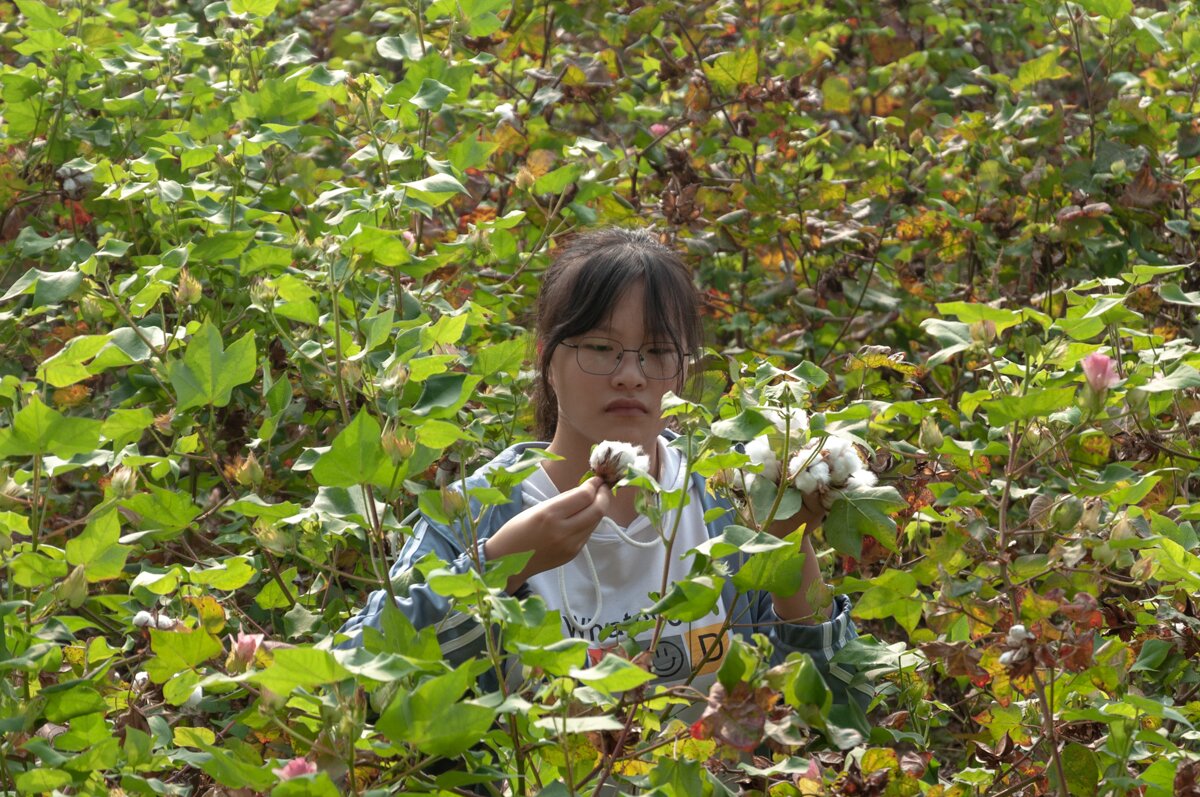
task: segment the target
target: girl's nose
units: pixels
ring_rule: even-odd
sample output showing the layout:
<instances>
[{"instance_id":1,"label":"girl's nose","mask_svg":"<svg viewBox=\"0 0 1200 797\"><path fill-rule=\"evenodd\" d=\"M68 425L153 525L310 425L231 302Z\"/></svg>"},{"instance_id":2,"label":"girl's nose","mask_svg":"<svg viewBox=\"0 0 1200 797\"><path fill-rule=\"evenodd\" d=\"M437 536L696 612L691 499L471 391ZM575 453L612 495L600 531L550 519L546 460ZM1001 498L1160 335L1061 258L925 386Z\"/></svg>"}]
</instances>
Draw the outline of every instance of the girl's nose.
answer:
<instances>
[{"instance_id":1,"label":"girl's nose","mask_svg":"<svg viewBox=\"0 0 1200 797\"><path fill-rule=\"evenodd\" d=\"M639 387L644 385L645 378L640 366L638 352L624 352L611 376L614 384L621 387Z\"/></svg>"}]
</instances>

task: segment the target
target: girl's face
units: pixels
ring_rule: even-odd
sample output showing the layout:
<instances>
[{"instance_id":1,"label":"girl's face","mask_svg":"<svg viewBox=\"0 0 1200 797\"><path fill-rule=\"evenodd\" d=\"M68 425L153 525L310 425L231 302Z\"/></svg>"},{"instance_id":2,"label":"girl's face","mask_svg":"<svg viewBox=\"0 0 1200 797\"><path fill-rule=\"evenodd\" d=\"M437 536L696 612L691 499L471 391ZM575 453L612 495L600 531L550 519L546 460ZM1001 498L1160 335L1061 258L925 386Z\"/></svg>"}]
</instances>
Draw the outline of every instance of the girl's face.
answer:
<instances>
[{"instance_id":1,"label":"girl's face","mask_svg":"<svg viewBox=\"0 0 1200 797\"><path fill-rule=\"evenodd\" d=\"M570 459L582 458L586 462L592 446L606 439L637 444L653 457L658 435L664 427L661 412L661 400L668 391L679 391L683 375L670 379L649 379L642 372L636 350L646 343L656 342L647 339L643 311L644 286L638 282L625 291L613 306L607 320L582 335L567 338L565 344L575 344L588 335L612 339L626 350L615 371L606 375L588 373L579 366L576 349L566 345L558 345L552 355L548 377L558 401L558 421L550 451Z\"/></svg>"}]
</instances>

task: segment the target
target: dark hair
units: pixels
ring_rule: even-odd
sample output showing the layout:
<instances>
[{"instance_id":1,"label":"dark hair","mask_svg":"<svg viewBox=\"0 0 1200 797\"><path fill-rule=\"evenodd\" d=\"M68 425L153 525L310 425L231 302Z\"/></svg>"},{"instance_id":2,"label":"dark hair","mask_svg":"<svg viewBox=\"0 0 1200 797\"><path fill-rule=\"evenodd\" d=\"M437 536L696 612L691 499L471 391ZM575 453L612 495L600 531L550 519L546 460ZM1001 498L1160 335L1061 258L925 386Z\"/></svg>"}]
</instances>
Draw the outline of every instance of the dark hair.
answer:
<instances>
[{"instance_id":1,"label":"dark hair","mask_svg":"<svg viewBox=\"0 0 1200 797\"><path fill-rule=\"evenodd\" d=\"M669 340L682 352L695 355L702 343L699 296L690 271L678 253L660 242L651 231L611 227L574 236L556 255L544 275L536 306L537 380L534 395L538 436L549 441L555 433L558 413L557 399L547 374L554 350L564 339L590 331L602 322L625 291L640 281L644 287L644 315L648 339Z\"/></svg>"}]
</instances>

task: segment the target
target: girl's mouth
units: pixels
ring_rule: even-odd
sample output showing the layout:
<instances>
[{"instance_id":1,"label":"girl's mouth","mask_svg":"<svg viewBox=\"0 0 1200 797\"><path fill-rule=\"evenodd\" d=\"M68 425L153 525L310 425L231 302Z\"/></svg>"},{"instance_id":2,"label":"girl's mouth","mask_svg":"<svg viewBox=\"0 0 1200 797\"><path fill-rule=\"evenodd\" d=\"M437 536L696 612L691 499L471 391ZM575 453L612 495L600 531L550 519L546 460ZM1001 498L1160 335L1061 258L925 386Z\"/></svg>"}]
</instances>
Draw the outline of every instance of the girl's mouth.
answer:
<instances>
[{"instance_id":1,"label":"girl's mouth","mask_svg":"<svg viewBox=\"0 0 1200 797\"><path fill-rule=\"evenodd\" d=\"M632 399L618 399L608 403L605 407L605 412L612 415L629 416L644 415L648 413L646 406L639 401Z\"/></svg>"}]
</instances>

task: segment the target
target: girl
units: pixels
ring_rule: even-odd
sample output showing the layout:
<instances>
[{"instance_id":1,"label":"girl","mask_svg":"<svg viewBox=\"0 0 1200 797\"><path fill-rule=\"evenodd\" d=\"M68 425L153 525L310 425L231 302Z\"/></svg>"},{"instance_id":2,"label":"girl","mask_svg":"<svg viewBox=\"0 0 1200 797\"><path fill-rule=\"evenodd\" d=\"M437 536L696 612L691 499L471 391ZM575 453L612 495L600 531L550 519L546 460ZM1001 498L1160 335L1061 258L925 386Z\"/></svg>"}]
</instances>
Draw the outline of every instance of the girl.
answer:
<instances>
[{"instance_id":1,"label":"girl","mask_svg":"<svg viewBox=\"0 0 1200 797\"><path fill-rule=\"evenodd\" d=\"M687 486L689 497L676 524L670 514L664 527L678 529L669 553L657 527L635 509L635 488L609 489L595 475L585 481L592 447L606 439L636 444L649 456L648 470L666 490L683 490L687 470L659 411L664 394L681 391L689 359L701 349L699 298L685 263L646 231L608 229L578 236L559 252L546 274L537 305L538 382L534 396L539 432L548 442L519 444L506 450L465 481L467 489L488 484L487 471L513 465L527 448L542 448L561 458L545 462L512 491L509 503L484 509L475 526L475 550L464 550L464 532L421 515L391 574L395 579L432 551L459 573L502 555L532 551L528 564L506 586L515 596L538 595L562 614L564 634L589 640L593 661L602 655L600 632L606 625L637 617L649 604L648 593L662 591L665 567L668 583L686 576L689 564L681 555L717 535L733 520L732 510L706 523L710 509L729 506L711 496L702 478L693 474ZM771 638L778 660L795 650L810 653L839 700L844 700L851 673L830 663L831 656L855 635L846 595L817 612L805 601L822 579L810 535L805 535L803 577L793 595L737 594L729 580L713 614L692 623L670 623L656 644L651 665L662 683L683 682L696 671L711 681L727 643L722 633L732 612L731 631L747 637L757 631ZM454 664L483 650L483 628L466 615L450 612L448 599L417 583L396 603L417 628L436 623L443 652ZM365 626L379 627L386 592L375 591L364 610L341 629L359 644ZM799 514L766 530L781 537L806 522L810 531L823 521L824 511L815 499ZM472 501L473 517L481 509Z\"/></svg>"}]
</instances>

